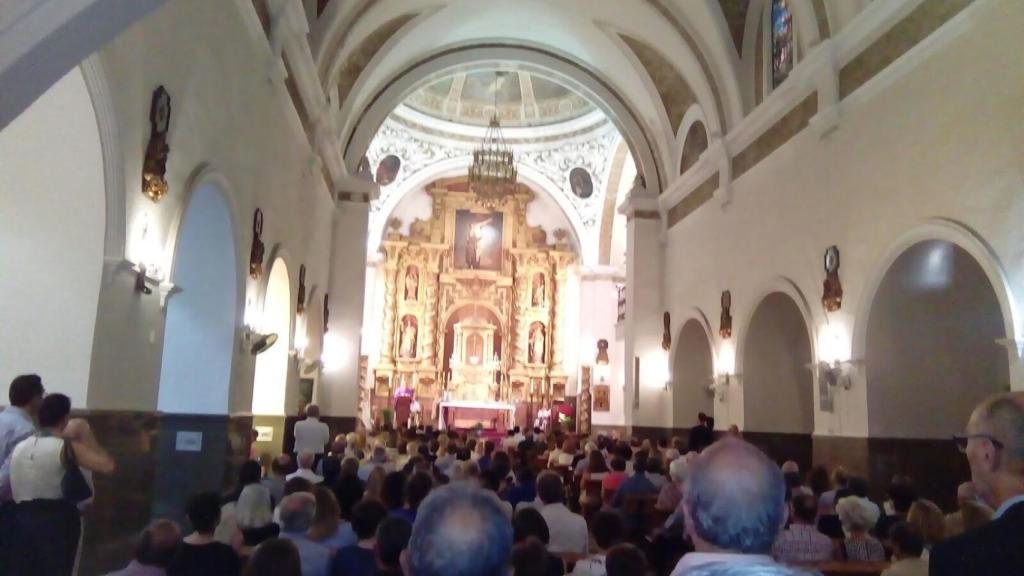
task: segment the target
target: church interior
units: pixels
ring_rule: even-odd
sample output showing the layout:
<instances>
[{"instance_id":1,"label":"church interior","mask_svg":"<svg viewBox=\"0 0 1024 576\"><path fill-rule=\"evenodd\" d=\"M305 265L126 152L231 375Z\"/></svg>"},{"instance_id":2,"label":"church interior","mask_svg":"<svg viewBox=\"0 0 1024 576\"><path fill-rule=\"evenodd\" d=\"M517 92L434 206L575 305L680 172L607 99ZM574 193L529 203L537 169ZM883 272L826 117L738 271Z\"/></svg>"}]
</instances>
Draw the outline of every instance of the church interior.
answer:
<instances>
[{"instance_id":1,"label":"church interior","mask_svg":"<svg viewBox=\"0 0 1024 576\"><path fill-rule=\"evenodd\" d=\"M241 462L293 451L292 424L315 402L332 435L392 426L475 431L501 438L515 426L587 435L684 436L705 412L721 433L732 427L774 459L855 471L881 492L896 473L920 479L922 493L947 508L971 472L949 437L962 432L976 404L995 392L1024 390L1024 2L1008 0L195 0L22 0L0 6L0 382L39 373L48 393L65 393L118 465L114 474L96 478L95 501L85 512L80 574L105 574L130 558L130 540L154 517L179 517L188 494L232 486Z\"/></svg>"}]
</instances>

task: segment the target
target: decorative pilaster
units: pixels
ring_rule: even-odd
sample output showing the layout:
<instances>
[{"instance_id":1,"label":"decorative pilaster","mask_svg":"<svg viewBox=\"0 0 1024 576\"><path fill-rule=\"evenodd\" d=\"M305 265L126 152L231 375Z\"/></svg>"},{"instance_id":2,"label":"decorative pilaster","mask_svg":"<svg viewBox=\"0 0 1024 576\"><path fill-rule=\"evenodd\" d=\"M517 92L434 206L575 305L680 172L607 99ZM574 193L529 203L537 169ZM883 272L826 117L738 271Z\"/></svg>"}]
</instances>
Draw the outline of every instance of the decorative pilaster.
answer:
<instances>
[{"instance_id":1,"label":"decorative pilaster","mask_svg":"<svg viewBox=\"0 0 1024 576\"><path fill-rule=\"evenodd\" d=\"M530 298L529 275L521 254L516 254L514 261L515 270L514 285L514 311L515 335L512 352L513 368L524 368L528 361L528 345L529 329L527 311L530 305Z\"/></svg>"},{"instance_id":2,"label":"decorative pilaster","mask_svg":"<svg viewBox=\"0 0 1024 576\"><path fill-rule=\"evenodd\" d=\"M396 312L397 300L397 281L399 257L401 251L404 247L404 243L385 241L381 247L381 251L384 255L385 287L385 295L382 337L380 353L381 364L387 366L394 365Z\"/></svg>"},{"instance_id":3,"label":"decorative pilaster","mask_svg":"<svg viewBox=\"0 0 1024 576\"><path fill-rule=\"evenodd\" d=\"M561 252L553 252L551 256L552 268L552 276L554 280L553 302L551 318L550 341L552 348L550 370L553 375L564 375L564 350L563 341L565 337L562 333L564 328L565 316L567 269L574 259L573 254Z\"/></svg>"},{"instance_id":4,"label":"decorative pilaster","mask_svg":"<svg viewBox=\"0 0 1024 576\"><path fill-rule=\"evenodd\" d=\"M424 246L427 254L426 274L422 280L424 281L425 327L421 349L423 356L424 363L429 366L440 365L436 360L436 353L435 336L438 332L439 267L441 254L447 249L443 246Z\"/></svg>"}]
</instances>

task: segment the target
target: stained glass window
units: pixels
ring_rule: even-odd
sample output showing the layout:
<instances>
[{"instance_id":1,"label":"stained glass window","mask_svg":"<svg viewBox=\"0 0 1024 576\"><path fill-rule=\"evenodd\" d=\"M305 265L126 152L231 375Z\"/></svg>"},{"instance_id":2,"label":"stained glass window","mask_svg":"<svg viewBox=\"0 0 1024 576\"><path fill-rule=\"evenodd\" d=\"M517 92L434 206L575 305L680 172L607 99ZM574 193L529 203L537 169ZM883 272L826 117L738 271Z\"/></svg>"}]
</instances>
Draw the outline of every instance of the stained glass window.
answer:
<instances>
[{"instance_id":1,"label":"stained glass window","mask_svg":"<svg viewBox=\"0 0 1024 576\"><path fill-rule=\"evenodd\" d=\"M773 0L771 12L772 65L772 73L773 87L777 86L783 82L791 71L794 63L792 16L788 0Z\"/></svg>"}]
</instances>

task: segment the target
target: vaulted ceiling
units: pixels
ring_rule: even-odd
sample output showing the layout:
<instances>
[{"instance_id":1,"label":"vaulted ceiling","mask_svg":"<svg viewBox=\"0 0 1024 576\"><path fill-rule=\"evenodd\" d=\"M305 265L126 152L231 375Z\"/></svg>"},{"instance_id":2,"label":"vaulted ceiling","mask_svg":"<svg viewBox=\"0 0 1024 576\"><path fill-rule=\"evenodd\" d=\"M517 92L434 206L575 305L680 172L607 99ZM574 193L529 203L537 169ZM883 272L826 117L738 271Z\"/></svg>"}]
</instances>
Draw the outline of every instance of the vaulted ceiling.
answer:
<instances>
[{"instance_id":1,"label":"vaulted ceiling","mask_svg":"<svg viewBox=\"0 0 1024 576\"><path fill-rule=\"evenodd\" d=\"M517 62L527 77L549 79L603 111L621 131L649 187L661 191L693 160L684 158L728 132L763 99L767 92L764 83L767 14L771 0L529 0L480 2L475 0L319 0L310 32L311 46L323 88L340 114L339 145L349 169L353 172L386 116L402 101L442 118L473 123L480 119L458 118L456 110L484 109L471 101L478 96L465 88L474 81L473 69L493 67L495 62ZM851 20L870 0L788 0L796 29L797 57ZM510 106L518 106L521 123L544 122L535 107L528 111L522 100L537 96L537 82L528 92L517 75ZM548 110L573 115L572 96L556 95ZM685 146L686 134L698 134L702 142Z\"/></svg>"}]
</instances>

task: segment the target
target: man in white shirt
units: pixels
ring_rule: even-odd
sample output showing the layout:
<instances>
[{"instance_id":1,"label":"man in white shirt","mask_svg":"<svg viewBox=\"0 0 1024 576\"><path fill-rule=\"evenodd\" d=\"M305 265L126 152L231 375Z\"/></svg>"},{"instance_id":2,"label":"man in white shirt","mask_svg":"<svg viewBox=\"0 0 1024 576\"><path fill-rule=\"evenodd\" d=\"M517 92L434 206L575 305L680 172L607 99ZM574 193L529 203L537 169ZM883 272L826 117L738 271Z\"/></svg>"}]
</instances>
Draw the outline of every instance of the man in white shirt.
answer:
<instances>
[{"instance_id":1,"label":"man in white shirt","mask_svg":"<svg viewBox=\"0 0 1024 576\"><path fill-rule=\"evenodd\" d=\"M520 428L517 426L508 432L508 436L502 441L502 446L505 450L516 449L521 441L525 438L520 432Z\"/></svg>"},{"instance_id":2,"label":"man in white shirt","mask_svg":"<svg viewBox=\"0 0 1024 576\"><path fill-rule=\"evenodd\" d=\"M537 494L543 505L540 511L546 522L550 533L550 540L547 549L553 554L571 553L587 557L589 551L589 538L588 529L585 519L580 515L572 512L564 505L565 495L562 479L556 472L544 471L537 480Z\"/></svg>"},{"instance_id":3,"label":"man in white shirt","mask_svg":"<svg viewBox=\"0 0 1024 576\"><path fill-rule=\"evenodd\" d=\"M330 440L330 431L327 425L319 420L320 413L318 405L310 403L306 408L306 418L295 423L294 428L294 453L309 452L315 455L317 461L323 454L326 446Z\"/></svg>"},{"instance_id":4,"label":"man in white shirt","mask_svg":"<svg viewBox=\"0 0 1024 576\"><path fill-rule=\"evenodd\" d=\"M314 454L310 452L300 452L297 460L298 466L298 470L286 476L286 480L290 480L297 477L303 478L315 485L321 483L324 478L313 471L313 467L315 460Z\"/></svg>"},{"instance_id":5,"label":"man in white shirt","mask_svg":"<svg viewBox=\"0 0 1024 576\"><path fill-rule=\"evenodd\" d=\"M728 564L774 564L770 554L774 542L787 517L785 499L786 487L781 469L756 447L740 439L728 438L712 444L692 463L683 501L686 531L691 538L696 551L683 556L673 571L672 576L689 575L701 566L717 563Z\"/></svg>"}]
</instances>

